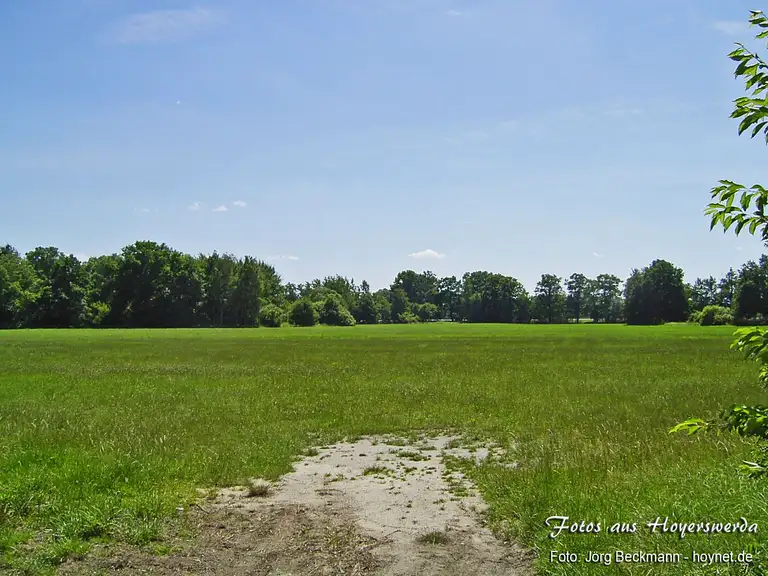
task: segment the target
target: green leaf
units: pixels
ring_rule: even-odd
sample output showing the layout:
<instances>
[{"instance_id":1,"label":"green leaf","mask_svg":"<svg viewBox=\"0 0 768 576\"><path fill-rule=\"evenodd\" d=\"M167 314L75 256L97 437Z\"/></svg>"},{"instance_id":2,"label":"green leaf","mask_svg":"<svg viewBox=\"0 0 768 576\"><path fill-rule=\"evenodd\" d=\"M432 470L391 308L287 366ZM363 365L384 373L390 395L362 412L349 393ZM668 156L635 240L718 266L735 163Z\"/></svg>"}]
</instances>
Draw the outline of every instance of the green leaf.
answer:
<instances>
[{"instance_id":1,"label":"green leaf","mask_svg":"<svg viewBox=\"0 0 768 576\"><path fill-rule=\"evenodd\" d=\"M760 121L753 129L753 131L751 137L754 138L768 123L768 121Z\"/></svg>"},{"instance_id":2,"label":"green leaf","mask_svg":"<svg viewBox=\"0 0 768 576\"><path fill-rule=\"evenodd\" d=\"M678 424L669 430L670 434L684 431L688 433L688 435L692 435L709 427L709 423L699 418L692 418Z\"/></svg>"},{"instance_id":3,"label":"green leaf","mask_svg":"<svg viewBox=\"0 0 768 576\"><path fill-rule=\"evenodd\" d=\"M751 54L747 55L744 55L739 58L740 63L735 70L734 74L736 78L737 77L743 75L746 70L750 65L752 58Z\"/></svg>"},{"instance_id":4,"label":"green leaf","mask_svg":"<svg viewBox=\"0 0 768 576\"><path fill-rule=\"evenodd\" d=\"M741 122L739 126L738 130L739 136L750 127L761 119L763 115L757 112L752 112L744 117Z\"/></svg>"}]
</instances>

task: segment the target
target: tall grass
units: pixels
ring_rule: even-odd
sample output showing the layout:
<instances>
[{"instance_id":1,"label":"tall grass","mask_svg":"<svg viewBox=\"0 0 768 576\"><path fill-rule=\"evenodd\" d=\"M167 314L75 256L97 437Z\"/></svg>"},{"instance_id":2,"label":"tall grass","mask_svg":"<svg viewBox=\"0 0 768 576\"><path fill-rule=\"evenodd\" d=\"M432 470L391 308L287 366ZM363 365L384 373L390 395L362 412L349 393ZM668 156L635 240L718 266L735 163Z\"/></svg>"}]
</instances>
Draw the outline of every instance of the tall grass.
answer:
<instances>
[{"instance_id":1,"label":"tall grass","mask_svg":"<svg viewBox=\"0 0 768 576\"><path fill-rule=\"evenodd\" d=\"M487 464L470 472L489 502L494 525L540 552L540 574L696 574L718 573L686 561L679 565L598 566L549 563L550 550L595 551L741 551L751 544L765 547L768 540L768 485L740 478L735 466L750 455L750 445L736 438L670 436L666 430L686 417L703 416L735 402L767 402L755 384L756 369L728 349L732 328L687 326L637 327L590 325L549 326L436 325L378 326L333 329L18 331L0 333L0 565L38 571L84 549L84 543L110 538L140 545L162 537L165 522L195 495L195 487L238 484L253 476L274 479L290 470L293 458L307 448L351 436L422 429L456 428L509 446L519 465L515 470ZM650 533L643 524L659 516L688 521L748 519L759 524L758 535L676 536ZM603 523L599 535L562 535L553 541L544 520L559 515ZM605 531L612 522L639 523L636 534L611 535Z\"/></svg>"}]
</instances>

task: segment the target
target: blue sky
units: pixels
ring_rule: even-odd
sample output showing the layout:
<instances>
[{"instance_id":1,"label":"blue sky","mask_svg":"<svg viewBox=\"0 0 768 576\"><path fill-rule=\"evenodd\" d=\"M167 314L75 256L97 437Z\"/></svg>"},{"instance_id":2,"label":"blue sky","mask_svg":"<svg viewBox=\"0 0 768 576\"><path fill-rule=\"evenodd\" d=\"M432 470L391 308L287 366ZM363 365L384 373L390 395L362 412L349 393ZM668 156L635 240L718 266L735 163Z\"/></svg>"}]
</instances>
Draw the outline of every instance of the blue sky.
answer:
<instances>
[{"instance_id":1,"label":"blue sky","mask_svg":"<svg viewBox=\"0 0 768 576\"><path fill-rule=\"evenodd\" d=\"M226 0L198 4L133 0L32 0L0 3L0 239L24 251L46 244L80 255L110 254L139 239L163 242L189 253L220 251L269 259L286 281L298 282L335 273L366 280L375 288L387 286L398 271L431 269L440 276L485 269L515 276L531 290L542 273L613 273L624 279L632 269L664 257L684 269L687 279L720 274L764 252L758 240L710 230L703 210L718 179L768 183L765 143L737 135L730 102L744 92L726 55L734 43L754 36L745 24L751 4L708 0Z\"/></svg>"}]
</instances>

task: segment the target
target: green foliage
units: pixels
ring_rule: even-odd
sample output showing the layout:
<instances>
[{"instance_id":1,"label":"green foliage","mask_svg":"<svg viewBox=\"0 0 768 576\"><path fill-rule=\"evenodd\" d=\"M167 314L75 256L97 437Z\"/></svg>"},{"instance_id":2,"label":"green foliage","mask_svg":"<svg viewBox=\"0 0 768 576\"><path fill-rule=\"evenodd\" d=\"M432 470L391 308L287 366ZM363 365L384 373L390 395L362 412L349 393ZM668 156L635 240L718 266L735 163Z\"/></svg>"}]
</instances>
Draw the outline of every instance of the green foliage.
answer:
<instances>
[{"instance_id":1,"label":"green foliage","mask_svg":"<svg viewBox=\"0 0 768 576\"><path fill-rule=\"evenodd\" d=\"M413 324L420 323L422 320L415 314L409 311L407 311L400 314L398 318L397 322L401 324Z\"/></svg>"},{"instance_id":2,"label":"green foliage","mask_svg":"<svg viewBox=\"0 0 768 576\"><path fill-rule=\"evenodd\" d=\"M373 294L377 314L377 318L380 322L387 323L392 323L392 305L389 296L389 290L381 290Z\"/></svg>"},{"instance_id":3,"label":"green foliage","mask_svg":"<svg viewBox=\"0 0 768 576\"><path fill-rule=\"evenodd\" d=\"M247 255L237 267L237 282L232 294L231 313L233 317L235 326L250 327L255 326L258 322L261 300L261 284L259 276L260 270L255 260Z\"/></svg>"},{"instance_id":4,"label":"green foliage","mask_svg":"<svg viewBox=\"0 0 768 576\"><path fill-rule=\"evenodd\" d=\"M376 297L368 291L364 291L359 298L358 307L356 311L356 321L363 324L374 324L378 323L381 317L381 313L377 305Z\"/></svg>"},{"instance_id":5,"label":"green foliage","mask_svg":"<svg viewBox=\"0 0 768 576\"><path fill-rule=\"evenodd\" d=\"M301 298L294 303L291 308L289 314L289 321L295 326L303 326L301 327L313 326L317 324L319 320L319 315L317 310L311 301L305 298Z\"/></svg>"},{"instance_id":6,"label":"green foliage","mask_svg":"<svg viewBox=\"0 0 768 576\"><path fill-rule=\"evenodd\" d=\"M698 323L703 326L722 325L731 324L733 321L733 316L728 308L715 305L707 305L699 314Z\"/></svg>"},{"instance_id":7,"label":"green foliage","mask_svg":"<svg viewBox=\"0 0 768 576\"><path fill-rule=\"evenodd\" d=\"M715 201L707 206L705 213L711 216L710 230L719 224L726 232L735 224L734 232L737 236L746 228L751 235L759 234L764 243L768 244L768 219L765 214L765 208L768 203L768 190L757 183L749 188L729 180L722 180L710 193ZM741 43L728 57L738 63L734 75L745 79L745 89L751 94L737 99L731 117L741 119L738 130L739 135L750 129L752 139L763 130L768 143L768 66L758 55L747 50ZM735 405L722 413L718 421L705 422L694 418L675 427L671 431L689 430L689 434L701 430L716 428L735 432L742 436L757 438L762 444L757 453L757 461L744 461L742 469L751 476L768 476L768 451L764 448L768 440L768 407L761 405ZM767 287L759 271L762 266L768 267L768 261L761 260L760 266L746 266L742 271L742 281L735 294L733 305L736 317L741 318L765 312L766 292ZM747 358L757 362L760 368L758 380L762 388L768 388L768 331L752 327L736 330L736 338L731 347L743 352ZM751 11L750 24L763 30L757 34L756 39L768 39L768 18L760 11Z\"/></svg>"},{"instance_id":8,"label":"green foliage","mask_svg":"<svg viewBox=\"0 0 768 576\"><path fill-rule=\"evenodd\" d=\"M440 312L437 305L427 301L426 303L413 305L413 313L423 322L438 320L440 316Z\"/></svg>"},{"instance_id":9,"label":"green foliage","mask_svg":"<svg viewBox=\"0 0 768 576\"><path fill-rule=\"evenodd\" d=\"M600 274L594 279L587 279L585 287L585 308L594 322L617 322L624 317L623 304L619 287L621 283L620 279L614 275L610 274Z\"/></svg>"},{"instance_id":10,"label":"green foliage","mask_svg":"<svg viewBox=\"0 0 768 576\"><path fill-rule=\"evenodd\" d=\"M564 322L569 314L578 319L589 317L596 322L620 322L625 317L619 277L603 273L592 279L576 273L567 280L568 296L563 291L562 282L555 275L544 275L533 298L514 277L480 271L440 279L429 271L418 273L408 269L398 274L390 288L371 292L369 285L336 275L298 285L283 283L273 267L248 255L241 259L228 254L190 256L158 243L143 241L125 247L120 253L94 257L82 263L52 247L40 247L23 256L10 246L0 247L0 328L39 327L253 327L260 324L261 308L270 304L288 311L300 297L313 302L319 315L328 296L334 295L360 324L414 322L414 316L422 321L443 320L490 323L528 323L534 315L539 322ZM739 323L748 323L768 316L768 258L762 257L759 263L747 262L737 273L732 270L716 285L716 304L728 305L732 300L745 317ZM694 308L712 299L713 277L705 287L702 280L688 288L687 296ZM345 314L329 321L350 325ZM751 283L758 287L748 299Z\"/></svg>"},{"instance_id":11,"label":"green foliage","mask_svg":"<svg viewBox=\"0 0 768 576\"><path fill-rule=\"evenodd\" d=\"M562 321L565 308L565 293L563 289L561 278L551 274L543 274L535 289L534 306L534 317L541 321L549 323Z\"/></svg>"},{"instance_id":12,"label":"green foliage","mask_svg":"<svg viewBox=\"0 0 768 576\"><path fill-rule=\"evenodd\" d=\"M573 314L576 324L580 321L584 307L585 301L587 294L589 280L585 275L578 273L573 273L566 281L568 293L566 304L569 312Z\"/></svg>"},{"instance_id":13,"label":"green foliage","mask_svg":"<svg viewBox=\"0 0 768 576\"><path fill-rule=\"evenodd\" d=\"M390 292L390 310L392 321L396 323L401 323L406 314L410 314L410 301L407 294L403 288L399 287L395 287Z\"/></svg>"},{"instance_id":14,"label":"green foliage","mask_svg":"<svg viewBox=\"0 0 768 576\"><path fill-rule=\"evenodd\" d=\"M659 324L667 322L683 322L688 316L688 300L683 279L683 271L669 262L662 260L654 260L651 265L641 270L633 270L625 285L625 295L626 319L628 324L642 324L646 325Z\"/></svg>"},{"instance_id":15,"label":"green foliage","mask_svg":"<svg viewBox=\"0 0 768 576\"><path fill-rule=\"evenodd\" d=\"M334 292L330 292L325 298L317 307L319 323L330 326L355 326L355 319L345 306L341 296Z\"/></svg>"},{"instance_id":16,"label":"green foliage","mask_svg":"<svg viewBox=\"0 0 768 576\"><path fill-rule=\"evenodd\" d=\"M464 274L462 281L463 289L460 317L468 322L477 322L494 323L529 322L531 318L531 300L529 295L522 284L515 278L483 271Z\"/></svg>"},{"instance_id":17,"label":"green foliage","mask_svg":"<svg viewBox=\"0 0 768 576\"><path fill-rule=\"evenodd\" d=\"M285 320L285 311L279 306L272 304L268 304L261 308L259 316L259 325L266 327L280 327Z\"/></svg>"}]
</instances>

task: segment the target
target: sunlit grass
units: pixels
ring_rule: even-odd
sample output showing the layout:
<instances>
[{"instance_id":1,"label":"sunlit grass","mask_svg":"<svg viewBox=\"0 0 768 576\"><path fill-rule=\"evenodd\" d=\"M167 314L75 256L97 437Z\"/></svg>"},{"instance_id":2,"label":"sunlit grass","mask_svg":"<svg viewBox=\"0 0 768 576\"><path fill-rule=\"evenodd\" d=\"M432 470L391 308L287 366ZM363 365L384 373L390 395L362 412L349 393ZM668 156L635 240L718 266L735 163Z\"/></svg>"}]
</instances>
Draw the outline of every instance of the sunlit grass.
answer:
<instances>
[{"instance_id":1,"label":"sunlit grass","mask_svg":"<svg viewBox=\"0 0 768 576\"><path fill-rule=\"evenodd\" d=\"M296 456L313 448L358 435L452 428L499 441L519 464L514 470L491 464L469 472L491 505L493 525L539 550L541 574L644 574L715 573L686 562L677 566L602 566L549 564L549 551L670 550L741 551L750 542L766 543L768 512L766 483L740 479L735 466L750 454L748 445L735 438L669 436L668 428L689 416L705 416L735 402L767 402L756 386L756 368L728 349L733 328L685 326L641 327L589 325L547 326L438 325L346 327L338 329L12 331L0 333L0 565L39 570L83 549L81 543L113 538L139 545L162 539L165 523L203 487L246 484L253 476L272 480L289 471ZM659 516L692 521L733 521L743 516L761 525L757 538L732 535L674 537L649 533L643 524ZM545 518L563 514L576 520L641 523L636 534L563 535L551 541ZM35 534L43 544L28 546Z\"/></svg>"}]
</instances>

